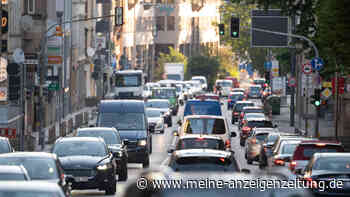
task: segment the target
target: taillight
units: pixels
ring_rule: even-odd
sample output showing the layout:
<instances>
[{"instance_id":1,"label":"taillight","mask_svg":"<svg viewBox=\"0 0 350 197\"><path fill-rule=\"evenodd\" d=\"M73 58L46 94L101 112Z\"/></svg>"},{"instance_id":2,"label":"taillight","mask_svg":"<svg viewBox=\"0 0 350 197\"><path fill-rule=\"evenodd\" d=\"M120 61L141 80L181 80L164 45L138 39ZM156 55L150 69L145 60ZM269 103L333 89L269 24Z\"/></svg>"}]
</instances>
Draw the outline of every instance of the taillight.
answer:
<instances>
[{"instance_id":1,"label":"taillight","mask_svg":"<svg viewBox=\"0 0 350 197\"><path fill-rule=\"evenodd\" d=\"M244 114L242 112L240 115L241 120L243 118Z\"/></svg>"},{"instance_id":2,"label":"taillight","mask_svg":"<svg viewBox=\"0 0 350 197\"><path fill-rule=\"evenodd\" d=\"M233 100L229 99L228 98L228 102L231 102Z\"/></svg>"},{"instance_id":3,"label":"taillight","mask_svg":"<svg viewBox=\"0 0 350 197\"><path fill-rule=\"evenodd\" d=\"M275 165L283 166L285 163L282 159L278 159L274 160Z\"/></svg>"},{"instance_id":4,"label":"taillight","mask_svg":"<svg viewBox=\"0 0 350 197\"><path fill-rule=\"evenodd\" d=\"M239 115L239 113L238 112L234 112L234 115Z\"/></svg>"},{"instance_id":5,"label":"taillight","mask_svg":"<svg viewBox=\"0 0 350 197\"><path fill-rule=\"evenodd\" d=\"M291 163L290 161L289 168L291 171L294 171L295 167L296 167L297 163L296 161L292 161Z\"/></svg>"},{"instance_id":6,"label":"taillight","mask_svg":"<svg viewBox=\"0 0 350 197\"><path fill-rule=\"evenodd\" d=\"M231 148L231 144L229 139L228 138L225 142L226 149L227 148Z\"/></svg>"},{"instance_id":7,"label":"taillight","mask_svg":"<svg viewBox=\"0 0 350 197\"><path fill-rule=\"evenodd\" d=\"M268 149L266 148L268 147L264 147L264 152L266 153Z\"/></svg>"},{"instance_id":8,"label":"taillight","mask_svg":"<svg viewBox=\"0 0 350 197\"><path fill-rule=\"evenodd\" d=\"M243 127L242 131L246 133L250 131L251 129L251 128L246 126L244 127Z\"/></svg>"},{"instance_id":9,"label":"taillight","mask_svg":"<svg viewBox=\"0 0 350 197\"><path fill-rule=\"evenodd\" d=\"M61 174L61 179L65 180L63 179L65 179L65 174Z\"/></svg>"}]
</instances>

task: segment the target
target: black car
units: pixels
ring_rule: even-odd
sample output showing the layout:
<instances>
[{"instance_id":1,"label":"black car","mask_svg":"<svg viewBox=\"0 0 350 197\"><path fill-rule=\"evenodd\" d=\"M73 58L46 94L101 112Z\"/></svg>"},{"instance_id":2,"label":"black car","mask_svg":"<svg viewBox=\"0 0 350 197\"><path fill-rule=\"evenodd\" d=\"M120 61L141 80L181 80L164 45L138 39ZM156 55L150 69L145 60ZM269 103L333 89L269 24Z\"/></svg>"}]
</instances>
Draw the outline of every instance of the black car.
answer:
<instances>
[{"instance_id":1,"label":"black car","mask_svg":"<svg viewBox=\"0 0 350 197\"><path fill-rule=\"evenodd\" d=\"M239 120L240 115L244 107L249 106L254 106L254 103L251 101L237 101L235 105L233 107L232 114L232 118L231 123L234 124L235 124L235 122Z\"/></svg>"},{"instance_id":2,"label":"black car","mask_svg":"<svg viewBox=\"0 0 350 197\"><path fill-rule=\"evenodd\" d=\"M119 133L115 128L101 127L94 127L90 128L79 128L76 133L75 136L80 137L102 137L110 150L111 150L116 160L117 164L116 172L118 175L118 180L123 181L127 180L128 174L127 165L128 161L127 146L128 141L127 140L123 141L121 139Z\"/></svg>"},{"instance_id":3,"label":"black car","mask_svg":"<svg viewBox=\"0 0 350 197\"><path fill-rule=\"evenodd\" d=\"M72 189L94 189L105 190L107 195L115 194L116 190L116 163L112 153L110 151L102 138L90 137L65 137L57 139L53 147L52 152L58 156L68 180L71 184Z\"/></svg>"},{"instance_id":4,"label":"black car","mask_svg":"<svg viewBox=\"0 0 350 197\"><path fill-rule=\"evenodd\" d=\"M10 143L8 138L4 137L0 137L0 154L5 153L15 152L14 151L14 150Z\"/></svg>"},{"instance_id":5,"label":"black car","mask_svg":"<svg viewBox=\"0 0 350 197\"><path fill-rule=\"evenodd\" d=\"M221 150L205 149L185 149L183 150L174 151L171 156L168 165L170 168L176 172L191 172L195 171L200 172L239 172L241 171L235 158L234 159L234 154L235 153Z\"/></svg>"},{"instance_id":6,"label":"black car","mask_svg":"<svg viewBox=\"0 0 350 197\"><path fill-rule=\"evenodd\" d=\"M152 137L148 123L144 101L134 100L102 100L99 106L97 121L97 127L112 127L116 128L119 132L122 140L128 140L128 163L142 163L143 167L149 167L150 159L150 155L152 152Z\"/></svg>"},{"instance_id":7,"label":"black car","mask_svg":"<svg viewBox=\"0 0 350 197\"><path fill-rule=\"evenodd\" d=\"M62 166L57 156L54 154L42 152L14 152L12 153L0 154L0 165L22 165L27 171L31 180L37 180L49 182L53 182L59 185L67 196L70 196L70 186L66 181L64 176L65 172L63 171Z\"/></svg>"}]
</instances>

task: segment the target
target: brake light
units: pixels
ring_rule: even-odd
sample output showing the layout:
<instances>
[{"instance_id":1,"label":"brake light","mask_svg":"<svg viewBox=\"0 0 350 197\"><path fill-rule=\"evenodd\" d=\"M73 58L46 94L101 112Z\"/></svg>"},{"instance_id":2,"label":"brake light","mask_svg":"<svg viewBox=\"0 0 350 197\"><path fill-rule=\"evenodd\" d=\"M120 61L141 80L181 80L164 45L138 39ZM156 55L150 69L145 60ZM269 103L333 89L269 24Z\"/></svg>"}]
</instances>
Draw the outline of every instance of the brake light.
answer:
<instances>
[{"instance_id":1,"label":"brake light","mask_svg":"<svg viewBox=\"0 0 350 197\"><path fill-rule=\"evenodd\" d=\"M222 162L225 162L225 158L220 158L221 163Z\"/></svg>"},{"instance_id":2,"label":"brake light","mask_svg":"<svg viewBox=\"0 0 350 197\"><path fill-rule=\"evenodd\" d=\"M297 164L297 162L296 161L292 161L291 163L290 161L289 168L291 171L294 171Z\"/></svg>"},{"instance_id":3,"label":"brake light","mask_svg":"<svg viewBox=\"0 0 350 197\"><path fill-rule=\"evenodd\" d=\"M229 99L228 98L228 102L231 102L233 100Z\"/></svg>"},{"instance_id":4,"label":"brake light","mask_svg":"<svg viewBox=\"0 0 350 197\"><path fill-rule=\"evenodd\" d=\"M240 118L243 118L244 114L242 112L240 115Z\"/></svg>"},{"instance_id":5,"label":"brake light","mask_svg":"<svg viewBox=\"0 0 350 197\"><path fill-rule=\"evenodd\" d=\"M242 122L243 124L247 124L245 123L248 121L244 120Z\"/></svg>"},{"instance_id":6,"label":"brake light","mask_svg":"<svg viewBox=\"0 0 350 197\"><path fill-rule=\"evenodd\" d=\"M243 127L242 131L246 133L250 131L251 129L252 128L245 126L247 127Z\"/></svg>"},{"instance_id":7,"label":"brake light","mask_svg":"<svg viewBox=\"0 0 350 197\"><path fill-rule=\"evenodd\" d=\"M320 146L321 147L326 146L326 144L322 143L317 143L316 146Z\"/></svg>"},{"instance_id":8,"label":"brake light","mask_svg":"<svg viewBox=\"0 0 350 197\"><path fill-rule=\"evenodd\" d=\"M65 179L65 174L61 174L61 179L65 180L63 179Z\"/></svg>"},{"instance_id":9,"label":"brake light","mask_svg":"<svg viewBox=\"0 0 350 197\"><path fill-rule=\"evenodd\" d=\"M234 112L234 115L239 115L239 113L238 112Z\"/></svg>"},{"instance_id":10,"label":"brake light","mask_svg":"<svg viewBox=\"0 0 350 197\"><path fill-rule=\"evenodd\" d=\"M277 159L275 160L274 161L275 165L279 165L282 166L286 163L281 159Z\"/></svg>"},{"instance_id":11,"label":"brake light","mask_svg":"<svg viewBox=\"0 0 350 197\"><path fill-rule=\"evenodd\" d=\"M226 149L227 148L231 148L230 141L228 138L225 142Z\"/></svg>"},{"instance_id":12,"label":"brake light","mask_svg":"<svg viewBox=\"0 0 350 197\"><path fill-rule=\"evenodd\" d=\"M205 139L202 137L197 138L198 141L201 141Z\"/></svg>"}]
</instances>

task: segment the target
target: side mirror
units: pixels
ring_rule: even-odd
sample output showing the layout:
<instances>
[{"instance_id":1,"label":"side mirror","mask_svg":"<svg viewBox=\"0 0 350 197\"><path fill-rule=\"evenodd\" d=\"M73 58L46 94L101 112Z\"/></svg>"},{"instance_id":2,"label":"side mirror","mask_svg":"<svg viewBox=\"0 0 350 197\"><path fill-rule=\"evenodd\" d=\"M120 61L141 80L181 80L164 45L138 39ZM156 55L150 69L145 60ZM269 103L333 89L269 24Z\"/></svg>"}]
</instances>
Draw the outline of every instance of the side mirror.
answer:
<instances>
[{"instance_id":1,"label":"side mirror","mask_svg":"<svg viewBox=\"0 0 350 197\"><path fill-rule=\"evenodd\" d=\"M180 120L178 120L177 123L180 127L182 125L182 121Z\"/></svg>"},{"instance_id":2,"label":"side mirror","mask_svg":"<svg viewBox=\"0 0 350 197\"><path fill-rule=\"evenodd\" d=\"M287 157L283 160L286 162L290 162L291 161L291 157Z\"/></svg>"},{"instance_id":3,"label":"side mirror","mask_svg":"<svg viewBox=\"0 0 350 197\"><path fill-rule=\"evenodd\" d=\"M129 140L128 139L124 139L123 142L123 144L127 146L129 144Z\"/></svg>"},{"instance_id":4,"label":"side mirror","mask_svg":"<svg viewBox=\"0 0 350 197\"><path fill-rule=\"evenodd\" d=\"M247 174L251 173L250 172L250 170L248 169L241 169L241 172Z\"/></svg>"},{"instance_id":5,"label":"side mirror","mask_svg":"<svg viewBox=\"0 0 350 197\"><path fill-rule=\"evenodd\" d=\"M236 132L231 132L230 135L231 138L233 138L237 136Z\"/></svg>"}]
</instances>

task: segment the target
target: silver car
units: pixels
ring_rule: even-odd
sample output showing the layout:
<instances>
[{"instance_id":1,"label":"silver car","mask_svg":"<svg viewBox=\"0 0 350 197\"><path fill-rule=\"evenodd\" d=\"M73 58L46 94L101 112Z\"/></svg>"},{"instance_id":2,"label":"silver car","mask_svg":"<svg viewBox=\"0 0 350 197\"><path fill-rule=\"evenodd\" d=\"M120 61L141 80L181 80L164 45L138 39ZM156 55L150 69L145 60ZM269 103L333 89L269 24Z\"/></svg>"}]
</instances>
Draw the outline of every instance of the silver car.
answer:
<instances>
[{"instance_id":1,"label":"silver car","mask_svg":"<svg viewBox=\"0 0 350 197\"><path fill-rule=\"evenodd\" d=\"M247 161L247 164L252 164L253 161L259 161L259 156L262 144L261 144L269 134L270 133L275 131L273 130L267 129L261 128L263 129L255 128L257 129L253 129L250 136L246 141L245 152L245 157Z\"/></svg>"}]
</instances>

